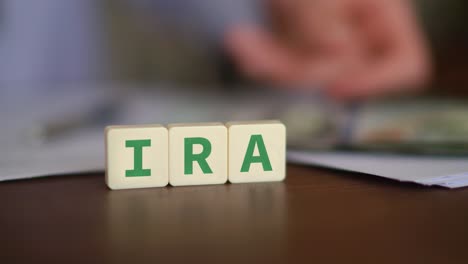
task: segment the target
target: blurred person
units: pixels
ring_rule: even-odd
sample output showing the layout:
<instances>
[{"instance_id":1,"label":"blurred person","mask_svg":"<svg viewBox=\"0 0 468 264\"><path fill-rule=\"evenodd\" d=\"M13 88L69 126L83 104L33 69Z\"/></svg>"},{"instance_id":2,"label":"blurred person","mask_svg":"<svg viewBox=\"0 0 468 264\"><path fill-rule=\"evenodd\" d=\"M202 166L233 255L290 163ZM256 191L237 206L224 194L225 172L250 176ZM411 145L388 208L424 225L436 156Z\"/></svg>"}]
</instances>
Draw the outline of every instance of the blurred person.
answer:
<instances>
[{"instance_id":1,"label":"blurred person","mask_svg":"<svg viewBox=\"0 0 468 264\"><path fill-rule=\"evenodd\" d=\"M314 84L325 88L327 93L335 97L344 98L360 98L420 88L427 80L430 74L430 64L428 52L424 38L411 8L411 2L407 0L386 1L382 0L270 0L270 7L274 32L248 27L240 27L227 33L226 45L243 72L254 78L274 83L291 84L308 87Z\"/></svg>"},{"instance_id":2,"label":"blurred person","mask_svg":"<svg viewBox=\"0 0 468 264\"><path fill-rule=\"evenodd\" d=\"M125 2L139 13L160 18L166 25L172 22L200 34L204 38L216 43L229 54L241 71L251 78L279 86L319 87L332 96L350 99L381 95L420 87L429 76L430 68L426 45L411 9L410 0L385 1L381 0L244 0L238 1L218 0L192 0L183 2L164 0L139 0ZM25 92L29 92L42 84L91 81L102 77L107 61L102 31L97 1L60 0L22 1L6 0L1 3L3 13L0 52L3 59L0 71L0 83L14 93L18 93L18 85L28 87Z\"/></svg>"}]
</instances>

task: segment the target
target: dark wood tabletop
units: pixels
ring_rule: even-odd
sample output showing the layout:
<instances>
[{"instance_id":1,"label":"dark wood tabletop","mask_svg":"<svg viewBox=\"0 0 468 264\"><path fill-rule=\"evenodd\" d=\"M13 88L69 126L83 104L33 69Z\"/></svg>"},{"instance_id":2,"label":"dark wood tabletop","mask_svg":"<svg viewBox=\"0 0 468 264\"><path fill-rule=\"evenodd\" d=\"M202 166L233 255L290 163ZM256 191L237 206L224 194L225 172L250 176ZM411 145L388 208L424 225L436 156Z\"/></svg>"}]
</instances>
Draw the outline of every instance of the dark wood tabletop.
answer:
<instances>
[{"instance_id":1,"label":"dark wood tabletop","mask_svg":"<svg viewBox=\"0 0 468 264\"><path fill-rule=\"evenodd\" d=\"M283 263L468 263L468 189L449 190L396 182L366 175L290 165L286 181L281 183L229 184L212 186L176 187L112 191L105 186L103 173L14 181L0 184L0 263L37 263L41 262L64 263L196 263L200 262L213 263Z\"/></svg>"}]
</instances>

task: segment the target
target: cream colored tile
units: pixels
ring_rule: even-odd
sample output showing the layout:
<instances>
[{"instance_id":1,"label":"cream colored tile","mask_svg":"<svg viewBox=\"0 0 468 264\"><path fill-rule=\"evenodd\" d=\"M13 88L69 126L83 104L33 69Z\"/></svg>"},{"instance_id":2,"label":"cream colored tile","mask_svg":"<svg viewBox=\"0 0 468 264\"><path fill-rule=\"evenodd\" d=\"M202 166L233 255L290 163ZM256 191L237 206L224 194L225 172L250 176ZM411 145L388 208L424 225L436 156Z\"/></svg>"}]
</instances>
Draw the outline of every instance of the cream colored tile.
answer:
<instances>
[{"instance_id":1,"label":"cream colored tile","mask_svg":"<svg viewBox=\"0 0 468 264\"><path fill-rule=\"evenodd\" d=\"M227 123L229 138L228 140L229 144L229 182L234 183L260 182L273 181L281 181L285 179L286 173L286 128L280 121L255 121L253 122L231 122Z\"/></svg>"},{"instance_id":2,"label":"cream colored tile","mask_svg":"<svg viewBox=\"0 0 468 264\"><path fill-rule=\"evenodd\" d=\"M199 123L197 124L173 124L169 125L169 168L170 174L169 181L172 186L201 185L210 184L224 184L227 180L227 129L222 123Z\"/></svg>"},{"instance_id":3,"label":"cream colored tile","mask_svg":"<svg viewBox=\"0 0 468 264\"><path fill-rule=\"evenodd\" d=\"M111 126L106 128L106 182L109 188L114 189L146 188L147 187L162 187L168 185L168 129L159 125L150 125L148 126Z\"/></svg>"}]
</instances>

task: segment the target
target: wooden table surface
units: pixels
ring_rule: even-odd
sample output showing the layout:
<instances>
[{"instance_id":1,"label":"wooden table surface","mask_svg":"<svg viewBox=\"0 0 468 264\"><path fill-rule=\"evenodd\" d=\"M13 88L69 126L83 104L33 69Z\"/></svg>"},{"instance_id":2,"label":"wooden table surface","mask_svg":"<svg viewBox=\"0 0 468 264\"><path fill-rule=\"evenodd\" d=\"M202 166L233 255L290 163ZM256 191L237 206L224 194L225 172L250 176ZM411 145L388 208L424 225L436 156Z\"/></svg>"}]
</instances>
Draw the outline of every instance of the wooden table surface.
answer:
<instances>
[{"instance_id":1,"label":"wooden table surface","mask_svg":"<svg viewBox=\"0 0 468 264\"><path fill-rule=\"evenodd\" d=\"M106 188L103 174L65 176L0 183L0 263L37 263L41 262L66 263L190 263L194 262L223 263L269 263L324 263L468 263L468 189L449 190L396 182L365 175L289 165L287 181L280 183L269 183L166 188L113 191Z\"/></svg>"}]
</instances>

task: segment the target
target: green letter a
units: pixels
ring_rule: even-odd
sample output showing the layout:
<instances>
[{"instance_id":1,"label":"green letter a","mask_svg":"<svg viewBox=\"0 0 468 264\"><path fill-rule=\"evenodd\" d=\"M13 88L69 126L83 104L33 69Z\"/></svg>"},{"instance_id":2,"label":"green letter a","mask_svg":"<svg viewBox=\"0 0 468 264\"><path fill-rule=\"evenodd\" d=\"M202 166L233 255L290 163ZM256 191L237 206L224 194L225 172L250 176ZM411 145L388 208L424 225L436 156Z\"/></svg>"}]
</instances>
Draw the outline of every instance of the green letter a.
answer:
<instances>
[{"instance_id":1,"label":"green letter a","mask_svg":"<svg viewBox=\"0 0 468 264\"><path fill-rule=\"evenodd\" d=\"M265 146L262 135L252 135L250 139L244 159L241 170L241 172L249 172L251 163L261 163L264 171L272 171L271 164ZM259 155L254 157L255 146L257 146Z\"/></svg>"}]
</instances>

